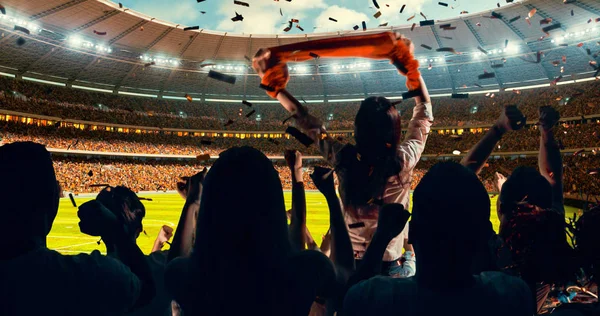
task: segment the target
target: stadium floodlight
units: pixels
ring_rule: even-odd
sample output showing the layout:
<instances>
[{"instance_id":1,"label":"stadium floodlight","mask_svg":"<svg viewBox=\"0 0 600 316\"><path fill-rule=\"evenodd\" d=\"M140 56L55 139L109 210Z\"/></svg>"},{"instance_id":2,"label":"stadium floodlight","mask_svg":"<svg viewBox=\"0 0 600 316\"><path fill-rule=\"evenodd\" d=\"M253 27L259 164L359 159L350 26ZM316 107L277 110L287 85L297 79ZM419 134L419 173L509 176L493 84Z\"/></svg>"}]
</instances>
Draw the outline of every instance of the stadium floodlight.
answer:
<instances>
[{"instance_id":1,"label":"stadium floodlight","mask_svg":"<svg viewBox=\"0 0 600 316\"><path fill-rule=\"evenodd\" d=\"M455 155L459 155L462 153L458 150L454 150L452 153Z\"/></svg>"},{"instance_id":2,"label":"stadium floodlight","mask_svg":"<svg viewBox=\"0 0 600 316\"><path fill-rule=\"evenodd\" d=\"M83 41L82 40L79 36L75 35L71 35L73 36L69 36L67 40L70 45L73 46L78 46L82 45Z\"/></svg>"}]
</instances>

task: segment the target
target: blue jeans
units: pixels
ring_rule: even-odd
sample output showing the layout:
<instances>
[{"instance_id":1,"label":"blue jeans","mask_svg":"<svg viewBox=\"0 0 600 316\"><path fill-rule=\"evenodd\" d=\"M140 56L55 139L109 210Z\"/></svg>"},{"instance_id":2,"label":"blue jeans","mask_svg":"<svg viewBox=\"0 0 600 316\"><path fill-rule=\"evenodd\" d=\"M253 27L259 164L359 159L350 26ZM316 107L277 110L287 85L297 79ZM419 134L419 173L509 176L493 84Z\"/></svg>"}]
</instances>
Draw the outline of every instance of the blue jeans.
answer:
<instances>
[{"instance_id":1,"label":"blue jeans","mask_svg":"<svg viewBox=\"0 0 600 316\"><path fill-rule=\"evenodd\" d=\"M414 276L416 271L416 259L413 252L409 251L406 251L401 258L392 262L387 273L388 276L399 278L406 278Z\"/></svg>"}]
</instances>

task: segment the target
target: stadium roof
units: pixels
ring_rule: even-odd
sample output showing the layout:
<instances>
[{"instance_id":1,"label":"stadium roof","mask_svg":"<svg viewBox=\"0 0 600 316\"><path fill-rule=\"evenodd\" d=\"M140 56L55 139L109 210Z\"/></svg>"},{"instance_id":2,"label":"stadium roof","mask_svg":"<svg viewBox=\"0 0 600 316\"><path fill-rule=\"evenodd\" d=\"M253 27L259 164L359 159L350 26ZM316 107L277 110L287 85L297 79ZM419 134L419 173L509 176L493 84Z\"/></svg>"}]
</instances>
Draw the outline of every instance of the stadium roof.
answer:
<instances>
[{"instance_id":1,"label":"stadium roof","mask_svg":"<svg viewBox=\"0 0 600 316\"><path fill-rule=\"evenodd\" d=\"M253 73L245 56L252 56L259 48L329 37L350 36L365 32L357 31L295 35L236 35L206 30L183 31L184 26L157 20L108 1L98 0L3 0L7 15L0 15L0 51L0 71L19 76L123 92L181 96L186 93L199 98L264 98L264 91L258 88L260 79ZM579 0L566 4L561 0L531 0L509 4L497 10L484 12L462 15L455 19L436 21L434 26L418 26L411 31L412 24L371 29L366 32L398 31L412 38L416 45L415 55L421 60L423 75L430 89L442 93L504 88L527 84L547 83L562 75L566 79L590 77L596 72L589 62L596 59L600 37L600 2L596 0ZM396 95L405 90L403 81L387 62L358 60L331 60L321 59L294 66L289 87L296 93L309 99L350 98L371 94ZM206 74L212 66L218 71L237 75L237 84L231 85L208 79ZM451 47L464 54L458 55L434 51L442 47ZM496 72L496 78L479 80L477 76L486 72ZM557 27L546 37L541 28L553 25ZM27 34L15 29L15 25L24 26L32 32ZM536 62L537 51L544 52L541 62ZM449 24L457 29L440 29L442 24ZM525 19L534 8L537 13L530 19ZM478 47L491 53L482 56ZM157 65L146 66L153 60ZM563 55L568 62L561 62ZM21 37L25 43L16 40Z\"/></svg>"}]
</instances>

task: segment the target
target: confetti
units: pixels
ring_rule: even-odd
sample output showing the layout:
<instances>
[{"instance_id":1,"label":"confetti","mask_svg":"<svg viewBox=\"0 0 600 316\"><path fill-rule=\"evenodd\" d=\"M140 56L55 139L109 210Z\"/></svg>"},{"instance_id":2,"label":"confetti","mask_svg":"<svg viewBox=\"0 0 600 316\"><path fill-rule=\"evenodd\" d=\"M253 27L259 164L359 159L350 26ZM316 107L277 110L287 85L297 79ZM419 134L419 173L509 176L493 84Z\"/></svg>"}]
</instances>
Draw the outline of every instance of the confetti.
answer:
<instances>
[{"instance_id":1,"label":"confetti","mask_svg":"<svg viewBox=\"0 0 600 316\"><path fill-rule=\"evenodd\" d=\"M466 93L462 94L457 93L453 93L452 96L453 99L464 99L469 98L469 94Z\"/></svg>"},{"instance_id":2,"label":"confetti","mask_svg":"<svg viewBox=\"0 0 600 316\"><path fill-rule=\"evenodd\" d=\"M360 27L357 25L356 24L353 28L354 30L358 30Z\"/></svg>"},{"instance_id":3,"label":"confetti","mask_svg":"<svg viewBox=\"0 0 600 316\"><path fill-rule=\"evenodd\" d=\"M446 7L448 7L448 4L443 2L438 2L438 5Z\"/></svg>"},{"instance_id":4,"label":"confetti","mask_svg":"<svg viewBox=\"0 0 600 316\"><path fill-rule=\"evenodd\" d=\"M520 19L522 17L519 15L515 17L514 17L509 20L509 23L512 23Z\"/></svg>"},{"instance_id":5,"label":"confetti","mask_svg":"<svg viewBox=\"0 0 600 316\"><path fill-rule=\"evenodd\" d=\"M243 21L244 18L243 15L239 14L236 12L235 13L235 17L231 18L231 21L235 22L238 21Z\"/></svg>"},{"instance_id":6,"label":"confetti","mask_svg":"<svg viewBox=\"0 0 600 316\"><path fill-rule=\"evenodd\" d=\"M414 17L415 19L416 14L412 16L407 19L407 21L409 21L413 19Z\"/></svg>"},{"instance_id":7,"label":"confetti","mask_svg":"<svg viewBox=\"0 0 600 316\"><path fill-rule=\"evenodd\" d=\"M551 18L546 18L541 20L540 21L540 25L543 25L552 23L553 19Z\"/></svg>"},{"instance_id":8,"label":"confetti","mask_svg":"<svg viewBox=\"0 0 600 316\"><path fill-rule=\"evenodd\" d=\"M478 79L481 80L486 79L495 78L495 73L483 73L485 74L478 75Z\"/></svg>"},{"instance_id":9,"label":"confetti","mask_svg":"<svg viewBox=\"0 0 600 316\"><path fill-rule=\"evenodd\" d=\"M246 7L249 7L250 5L248 3L240 1L234 0L234 4Z\"/></svg>"},{"instance_id":10,"label":"confetti","mask_svg":"<svg viewBox=\"0 0 600 316\"><path fill-rule=\"evenodd\" d=\"M533 9L529 11L528 16L530 19L536 14L537 10L538 9L534 8Z\"/></svg>"},{"instance_id":11,"label":"confetti","mask_svg":"<svg viewBox=\"0 0 600 316\"><path fill-rule=\"evenodd\" d=\"M152 66L156 64L155 62L152 62L144 64L144 67L148 67Z\"/></svg>"},{"instance_id":12,"label":"confetti","mask_svg":"<svg viewBox=\"0 0 600 316\"><path fill-rule=\"evenodd\" d=\"M15 31L19 31L24 33L26 34L30 34L30 31L26 28L16 25L15 24L14 29Z\"/></svg>"},{"instance_id":13,"label":"confetti","mask_svg":"<svg viewBox=\"0 0 600 316\"><path fill-rule=\"evenodd\" d=\"M329 20L334 22L338 22L338 20L333 18L329 17Z\"/></svg>"},{"instance_id":14,"label":"confetti","mask_svg":"<svg viewBox=\"0 0 600 316\"><path fill-rule=\"evenodd\" d=\"M100 31L93 30L93 33L100 36L104 36L108 34L106 33L108 32Z\"/></svg>"},{"instance_id":15,"label":"confetti","mask_svg":"<svg viewBox=\"0 0 600 316\"><path fill-rule=\"evenodd\" d=\"M404 13L403 12L406 6L405 4L403 5L402 6L400 10L400 13Z\"/></svg>"},{"instance_id":16,"label":"confetti","mask_svg":"<svg viewBox=\"0 0 600 316\"><path fill-rule=\"evenodd\" d=\"M231 84L235 84L236 80L236 77L234 76L227 75L217 72L213 70L210 70L208 74L208 77L213 79L221 81L227 83Z\"/></svg>"},{"instance_id":17,"label":"confetti","mask_svg":"<svg viewBox=\"0 0 600 316\"><path fill-rule=\"evenodd\" d=\"M376 0L372 0L373 3L376 8L379 9L380 8L379 5Z\"/></svg>"},{"instance_id":18,"label":"confetti","mask_svg":"<svg viewBox=\"0 0 600 316\"><path fill-rule=\"evenodd\" d=\"M483 53L487 55L489 53L487 51L480 46L477 47L478 49L479 50Z\"/></svg>"},{"instance_id":19,"label":"confetti","mask_svg":"<svg viewBox=\"0 0 600 316\"><path fill-rule=\"evenodd\" d=\"M366 22L364 21L362 21L362 27L363 31L366 31L367 29Z\"/></svg>"},{"instance_id":20,"label":"confetti","mask_svg":"<svg viewBox=\"0 0 600 316\"><path fill-rule=\"evenodd\" d=\"M74 197L72 193L69 193L69 197L71 202L73 206L73 207L77 208L77 205L74 199Z\"/></svg>"},{"instance_id":21,"label":"confetti","mask_svg":"<svg viewBox=\"0 0 600 316\"><path fill-rule=\"evenodd\" d=\"M183 31L198 30L199 30L200 27L198 26L190 26L192 27L187 27L183 29Z\"/></svg>"},{"instance_id":22,"label":"confetti","mask_svg":"<svg viewBox=\"0 0 600 316\"><path fill-rule=\"evenodd\" d=\"M429 46L424 44L421 44L420 46L428 50L432 50L432 47Z\"/></svg>"},{"instance_id":23,"label":"confetti","mask_svg":"<svg viewBox=\"0 0 600 316\"><path fill-rule=\"evenodd\" d=\"M494 18L498 19L502 19L503 16L500 14L496 12L492 11L491 16Z\"/></svg>"},{"instance_id":24,"label":"confetti","mask_svg":"<svg viewBox=\"0 0 600 316\"><path fill-rule=\"evenodd\" d=\"M388 24L388 22L382 24L380 24L379 27L386 27Z\"/></svg>"},{"instance_id":25,"label":"confetti","mask_svg":"<svg viewBox=\"0 0 600 316\"><path fill-rule=\"evenodd\" d=\"M118 3L120 9L121 8L122 10L123 6L122 3L118 2L120 3Z\"/></svg>"},{"instance_id":26,"label":"confetti","mask_svg":"<svg viewBox=\"0 0 600 316\"><path fill-rule=\"evenodd\" d=\"M449 52L451 53L460 55L462 53L457 52L454 48L450 47L442 47L435 50L438 52Z\"/></svg>"},{"instance_id":27,"label":"confetti","mask_svg":"<svg viewBox=\"0 0 600 316\"><path fill-rule=\"evenodd\" d=\"M288 126L285 132L289 134L295 138L301 143L307 147L308 147L315 142L308 136L296 128L291 126Z\"/></svg>"},{"instance_id":28,"label":"confetti","mask_svg":"<svg viewBox=\"0 0 600 316\"><path fill-rule=\"evenodd\" d=\"M423 21L420 21L420 26L429 26L434 25L434 20L427 20Z\"/></svg>"},{"instance_id":29,"label":"confetti","mask_svg":"<svg viewBox=\"0 0 600 316\"><path fill-rule=\"evenodd\" d=\"M543 28L542 30L544 33L548 33L553 30L557 29L561 27L561 25L560 23L556 23L556 24L551 25Z\"/></svg>"},{"instance_id":30,"label":"confetti","mask_svg":"<svg viewBox=\"0 0 600 316\"><path fill-rule=\"evenodd\" d=\"M247 114L246 113L246 118L248 118L253 115L253 114L257 111L253 110L252 111Z\"/></svg>"},{"instance_id":31,"label":"confetti","mask_svg":"<svg viewBox=\"0 0 600 316\"><path fill-rule=\"evenodd\" d=\"M415 29L416 25L416 23L413 23L411 27L411 31L413 31Z\"/></svg>"},{"instance_id":32,"label":"confetti","mask_svg":"<svg viewBox=\"0 0 600 316\"><path fill-rule=\"evenodd\" d=\"M108 184L93 184L89 185L89 187L110 187L110 185Z\"/></svg>"},{"instance_id":33,"label":"confetti","mask_svg":"<svg viewBox=\"0 0 600 316\"><path fill-rule=\"evenodd\" d=\"M379 18L381 16L381 12L379 11L375 13L374 16L375 18Z\"/></svg>"},{"instance_id":34,"label":"confetti","mask_svg":"<svg viewBox=\"0 0 600 316\"><path fill-rule=\"evenodd\" d=\"M421 11L420 14L426 21L427 19L427 18Z\"/></svg>"}]
</instances>

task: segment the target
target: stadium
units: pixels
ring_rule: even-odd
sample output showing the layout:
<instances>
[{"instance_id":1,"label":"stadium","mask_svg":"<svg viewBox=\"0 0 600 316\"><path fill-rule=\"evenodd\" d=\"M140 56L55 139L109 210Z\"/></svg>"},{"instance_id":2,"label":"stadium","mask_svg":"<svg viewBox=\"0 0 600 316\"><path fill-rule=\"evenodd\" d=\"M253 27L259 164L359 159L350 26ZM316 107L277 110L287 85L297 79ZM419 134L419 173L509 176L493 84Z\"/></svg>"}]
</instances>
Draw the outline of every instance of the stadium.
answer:
<instances>
[{"instance_id":1,"label":"stadium","mask_svg":"<svg viewBox=\"0 0 600 316\"><path fill-rule=\"evenodd\" d=\"M413 192L432 167L441 162L465 162L475 151L475 146L497 127L501 113L514 104L523 116L524 125L502 134L476 172L491 198L491 222L496 233L500 231L497 172L508 178L517 166L539 167L542 158L540 106L552 106L561 117L552 131L560 150L565 218L575 220L587 212L600 196L600 2L596 0L528 0L491 3L484 11L470 12L454 0L451 17L439 19L397 2L366 1L365 14L377 16L367 22L343 20L345 16L329 17L329 22L357 24L344 30L320 25L307 32L285 12L289 1L269 1L286 25L297 29L271 34L225 32L163 20L109 0L2 0L0 22L0 145L28 141L42 144L51 153L56 178L62 190L58 214L47 240L47 247L66 255L106 250L99 237L81 233L77 207L92 199L107 186L125 186L137 193L145 205L144 232L136 241L143 253L150 254L164 225L177 229L185 202L178 184L220 160L220 155L231 147L248 146L258 149L273 163L284 191L286 210L294 208L291 196L297 180L284 156L287 149L302 153L301 179L306 189L306 225L317 243L331 232L330 204L311 177L312 171L328 165L331 160L317 144L306 146L286 129L291 126L309 133L277 99L268 96L252 61L260 49L330 39L345 40L387 32L398 33L409 38L414 46L413 58L420 64L419 71L431 99L432 119L425 135L426 145L419 155L405 188ZM385 97L397 110L403 137L410 137L417 106L408 96L407 79L389 59L331 58L317 56L306 61L290 63L286 89L321 123L328 137L341 144L357 146L355 121L363 100L376 96ZM236 17L256 4L235 1ZM387 23L384 19L393 10L402 23ZM553 306L536 312L551 312L559 300L548 298L546 304ZM337 174L336 187L344 184ZM439 2L442 9L450 4Z\"/></svg>"}]
</instances>

